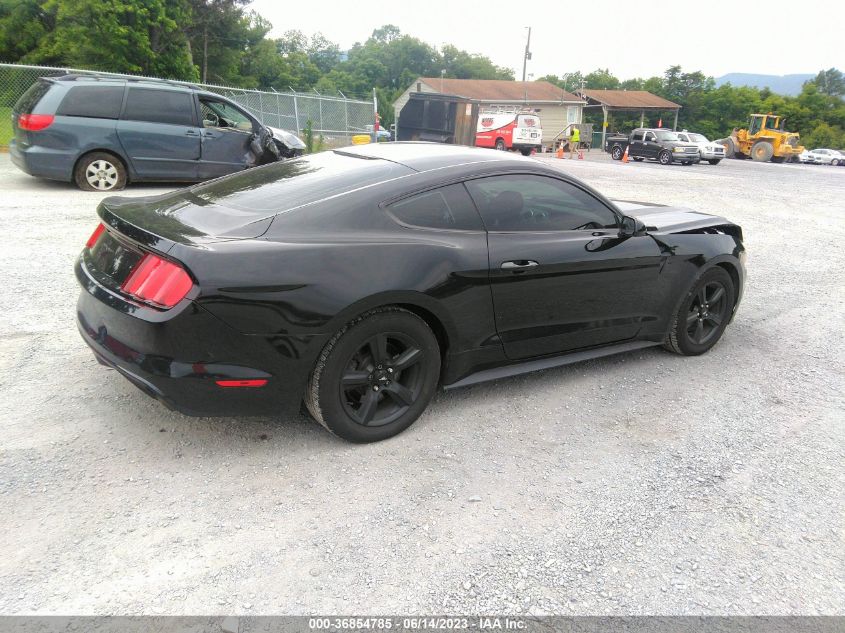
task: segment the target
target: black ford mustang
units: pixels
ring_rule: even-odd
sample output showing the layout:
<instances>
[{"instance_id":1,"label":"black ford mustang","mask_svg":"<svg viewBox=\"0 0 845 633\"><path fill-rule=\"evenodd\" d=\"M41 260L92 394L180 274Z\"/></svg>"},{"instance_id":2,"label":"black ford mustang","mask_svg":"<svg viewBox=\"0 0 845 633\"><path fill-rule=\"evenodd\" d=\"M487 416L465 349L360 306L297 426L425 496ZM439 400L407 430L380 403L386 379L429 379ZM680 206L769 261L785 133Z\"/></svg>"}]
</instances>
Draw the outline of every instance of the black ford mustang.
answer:
<instances>
[{"instance_id":1,"label":"black ford mustang","mask_svg":"<svg viewBox=\"0 0 845 633\"><path fill-rule=\"evenodd\" d=\"M304 404L316 420L344 439L361 442L385 439L405 429L422 413L439 384L449 388L653 345L688 355L704 353L718 341L738 306L745 278L741 228L724 218L677 208L611 201L577 180L533 160L489 150L435 144L392 143L329 151L248 171L156 197L105 199L97 210L102 220L75 265L81 287L77 325L98 359L171 408L195 415L281 414Z\"/></svg>"}]
</instances>

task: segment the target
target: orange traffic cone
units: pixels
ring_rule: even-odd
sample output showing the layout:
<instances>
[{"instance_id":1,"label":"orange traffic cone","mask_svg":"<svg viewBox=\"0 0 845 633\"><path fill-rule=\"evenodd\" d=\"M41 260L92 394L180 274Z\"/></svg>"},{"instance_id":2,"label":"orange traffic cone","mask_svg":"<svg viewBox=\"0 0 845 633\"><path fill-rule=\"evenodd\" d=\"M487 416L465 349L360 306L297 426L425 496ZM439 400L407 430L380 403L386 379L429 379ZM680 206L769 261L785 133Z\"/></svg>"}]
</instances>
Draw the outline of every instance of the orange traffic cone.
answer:
<instances>
[{"instance_id":1,"label":"orange traffic cone","mask_svg":"<svg viewBox=\"0 0 845 633\"><path fill-rule=\"evenodd\" d=\"M628 150L628 146L627 145L623 154L622 161L624 163L628 163L629 161L628 154L629 154Z\"/></svg>"},{"instance_id":2,"label":"orange traffic cone","mask_svg":"<svg viewBox=\"0 0 845 633\"><path fill-rule=\"evenodd\" d=\"M556 153L556 157L559 159L562 159L564 154L563 145L561 144L558 149Z\"/></svg>"}]
</instances>

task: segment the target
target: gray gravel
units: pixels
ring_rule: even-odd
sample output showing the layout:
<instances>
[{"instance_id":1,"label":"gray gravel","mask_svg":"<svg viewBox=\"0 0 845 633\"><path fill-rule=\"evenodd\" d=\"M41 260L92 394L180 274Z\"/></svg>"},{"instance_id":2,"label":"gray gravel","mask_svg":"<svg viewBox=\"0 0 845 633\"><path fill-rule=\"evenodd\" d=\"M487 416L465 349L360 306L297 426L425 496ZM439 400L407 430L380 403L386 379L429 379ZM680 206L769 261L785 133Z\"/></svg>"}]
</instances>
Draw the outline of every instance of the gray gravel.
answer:
<instances>
[{"instance_id":1,"label":"gray gravel","mask_svg":"<svg viewBox=\"0 0 845 633\"><path fill-rule=\"evenodd\" d=\"M701 358L681 358L655 348L441 394L408 433L369 447L345 444L305 418L194 419L171 413L95 361L75 330L73 261L96 223L94 208L101 196L26 177L1 154L0 349L0 614L157 614L276 613L845 614L843 337L845 332L845 169L733 162L687 167L613 163L595 152L582 162L542 158L570 171L613 197L678 204L719 212L743 225L749 256L749 282L740 312L719 346ZM144 195L168 188L130 187L126 195Z\"/></svg>"}]
</instances>

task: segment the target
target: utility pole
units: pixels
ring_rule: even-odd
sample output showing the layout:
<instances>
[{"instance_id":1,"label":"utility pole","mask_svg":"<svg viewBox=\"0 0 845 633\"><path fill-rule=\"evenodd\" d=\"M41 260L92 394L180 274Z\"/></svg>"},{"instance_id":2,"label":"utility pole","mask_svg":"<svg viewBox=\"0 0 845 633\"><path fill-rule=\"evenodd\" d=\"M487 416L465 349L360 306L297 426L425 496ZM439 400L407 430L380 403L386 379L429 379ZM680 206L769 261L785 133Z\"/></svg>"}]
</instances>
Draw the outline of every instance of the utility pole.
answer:
<instances>
[{"instance_id":1,"label":"utility pole","mask_svg":"<svg viewBox=\"0 0 845 633\"><path fill-rule=\"evenodd\" d=\"M526 27L528 30L528 34L527 41L525 49L523 66L522 81L524 82L526 81L527 61L531 59L530 45L531 31L531 27Z\"/></svg>"}]
</instances>

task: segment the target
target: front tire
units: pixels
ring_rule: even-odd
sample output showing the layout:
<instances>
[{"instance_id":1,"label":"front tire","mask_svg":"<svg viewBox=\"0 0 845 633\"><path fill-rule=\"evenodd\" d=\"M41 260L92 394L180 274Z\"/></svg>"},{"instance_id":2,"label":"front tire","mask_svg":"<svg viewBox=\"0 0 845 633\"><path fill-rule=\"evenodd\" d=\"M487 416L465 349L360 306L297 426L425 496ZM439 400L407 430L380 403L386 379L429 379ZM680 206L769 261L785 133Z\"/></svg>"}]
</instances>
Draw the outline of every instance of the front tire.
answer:
<instances>
[{"instance_id":1,"label":"front tire","mask_svg":"<svg viewBox=\"0 0 845 633\"><path fill-rule=\"evenodd\" d=\"M436 338L426 322L412 312L396 307L384 307L365 313L342 328L325 346L311 375L305 397L305 404L314 419L331 432L348 441L359 443L375 442L394 436L409 427L425 409L434 394L440 375L440 349Z\"/></svg>"},{"instance_id":2,"label":"front tire","mask_svg":"<svg viewBox=\"0 0 845 633\"><path fill-rule=\"evenodd\" d=\"M664 347L669 350L682 355L699 355L711 349L720 339L732 315L735 301L735 288L731 277L722 267L715 267L704 273L684 296L674 317Z\"/></svg>"},{"instance_id":3,"label":"front tire","mask_svg":"<svg viewBox=\"0 0 845 633\"><path fill-rule=\"evenodd\" d=\"M753 161L764 162L771 160L774 153L773 147L771 143L764 141L758 141L752 146L751 155Z\"/></svg>"},{"instance_id":4,"label":"front tire","mask_svg":"<svg viewBox=\"0 0 845 633\"><path fill-rule=\"evenodd\" d=\"M721 159L709 159L708 161L710 165L718 165L721 161Z\"/></svg>"},{"instance_id":5,"label":"front tire","mask_svg":"<svg viewBox=\"0 0 845 633\"><path fill-rule=\"evenodd\" d=\"M97 191L104 192L121 190L125 187L127 179L126 169L120 159L108 152L92 152L80 158L74 169L74 181L80 189L87 191Z\"/></svg>"},{"instance_id":6,"label":"front tire","mask_svg":"<svg viewBox=\"0 0 845 633\"><path fill-rule=\"evenodd\" d=\"M665 150L661 151L658 157L658 160L661 165L669 165L672 161L672 154Z\"/></svg>"}]
</instances>

